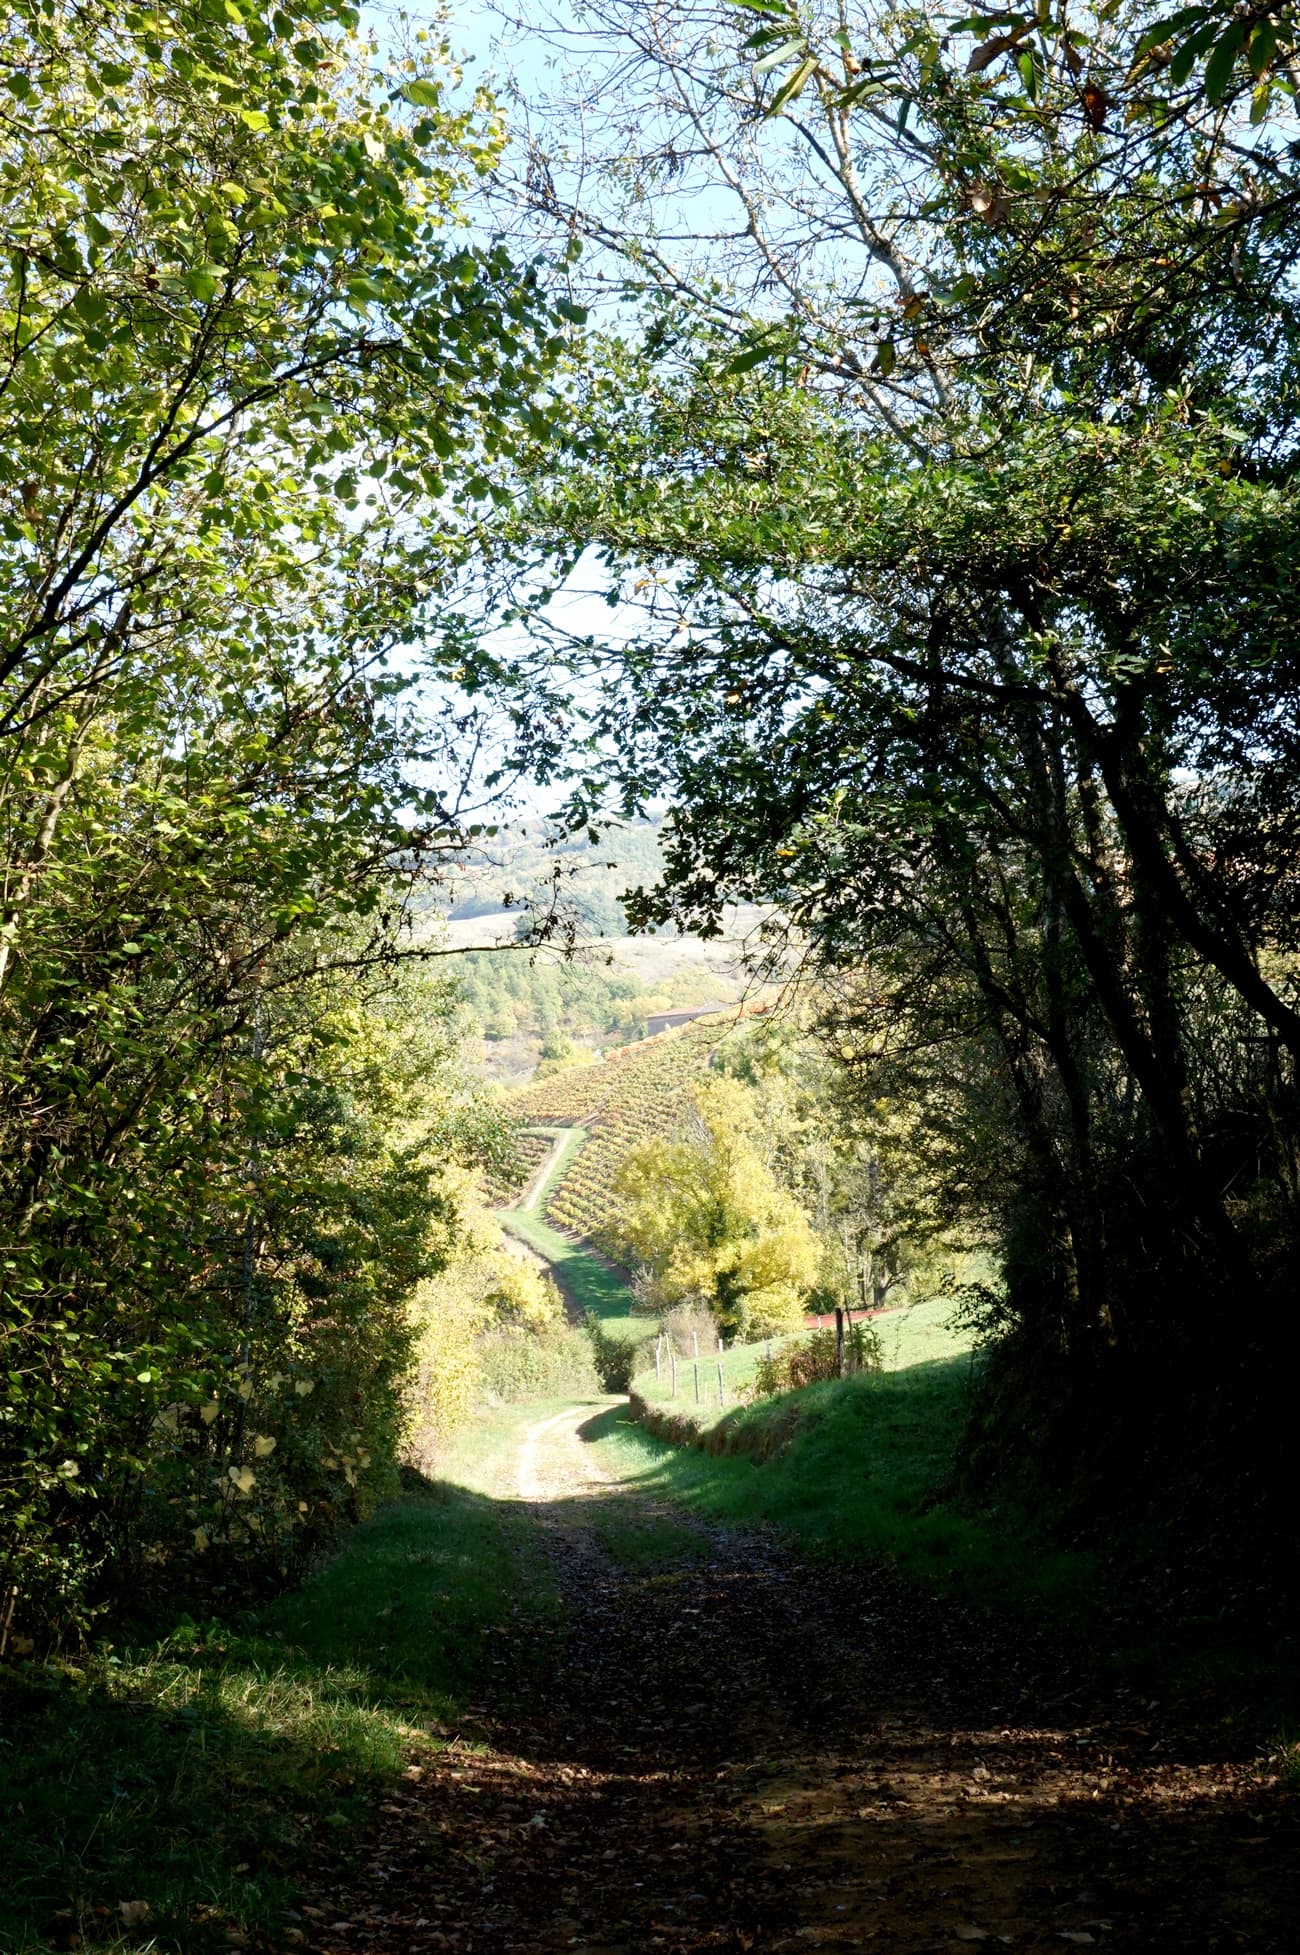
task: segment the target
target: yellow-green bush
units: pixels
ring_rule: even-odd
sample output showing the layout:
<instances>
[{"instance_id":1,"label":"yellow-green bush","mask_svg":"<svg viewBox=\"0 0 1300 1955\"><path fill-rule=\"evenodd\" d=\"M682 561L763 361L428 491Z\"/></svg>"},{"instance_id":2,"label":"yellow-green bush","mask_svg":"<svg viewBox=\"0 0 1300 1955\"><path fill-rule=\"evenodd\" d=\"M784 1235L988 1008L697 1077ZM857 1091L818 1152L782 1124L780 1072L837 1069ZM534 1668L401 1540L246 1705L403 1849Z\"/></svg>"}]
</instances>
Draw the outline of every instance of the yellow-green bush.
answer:
<instances>
[{"instance_id":1,"label":"yellow-green bush","mask_svg":"<svg viewBox=\"0 0 1300 1955\"><path fill-rule=\"evenodd\" d=\"M802 1320L804 1301L817 1278L822 1247L798 1202L777 1183L755 1145L754 1097L734 1078L710 1078L695 1089L696 1131L684 1140L650 1139L628 1153L614 1181L616 1205L607 1233L615 1254L647 1271L649 1300L662 1309L697 1301L705 1305L728 1337L752 1338L795 1328Z\"/></svg>"},{"instance_id":2,"label":"yellow-green bush","mask_svg":"<svg viewBox=\"0 0 1300 1955\"><path fill-rule=\"evenodd\" d=\"M573 1342L580 1335L567 1328L558 1292L539 1266L517 1252L491 1217L476 1209L464 1216L457 1246L445 1269L417 1286L410 1304L415 1359L406 1394L409 1456L422 1468L430 1467L479 1401L527 1396L593 1388L590 1355Z\"/></svg>"}]
</instances>

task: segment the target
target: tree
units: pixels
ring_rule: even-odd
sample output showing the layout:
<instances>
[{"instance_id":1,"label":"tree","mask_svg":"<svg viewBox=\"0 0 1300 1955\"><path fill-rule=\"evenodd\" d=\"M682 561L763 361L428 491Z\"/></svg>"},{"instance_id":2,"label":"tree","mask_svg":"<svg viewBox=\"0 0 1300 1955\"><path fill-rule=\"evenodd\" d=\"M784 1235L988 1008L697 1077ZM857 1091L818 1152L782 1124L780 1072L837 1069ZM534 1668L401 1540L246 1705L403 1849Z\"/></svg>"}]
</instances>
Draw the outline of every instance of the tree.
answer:
<instances>
[{"instance_id":1,"label":"tree","mask_svg":"<svg viewBox=\"0 0 1300 1955\"><path fill-rule=\"evenodd\" d=\"M633 902L633 919L713 927L726 901L777 899L820 971L859 971L859 1049L947 1065L968 1140L952 1162L969 1187L979 1139L1005 1151L986 1184L1017 1324L1041 1365L1064 1354L1082 1402L1105 1384L1175 1434L1215 1418L1223 1461L1275 1378L1290 1314L1280 1273L1297 1238L1296 725L1294 399L1296 206L1285 75L1260 99L1242 35L1202 84L1154 57L1146 7L1105 8L1081 42L1022 17L961 25L889 7L682 4L662 9L584 8L619 64L618 117L640 133L636 152L571 158L540 122L529 161L533 222L559 218L592 241L591 276L617 277L640 308L641 335L608 342L587 394L586 466L540 484L531 519L562 565L599 550L618 601L644 609L644 630L567 648L581 702L606 687L593 732L627 802L672 795L664 881ZM1227 1307L1245 1314L1248 1354L1216 1411L1200 1386L1200 1355ZM599 792L583 787L573 817L591 818Z\"/></svg>"},{"instance_id":2,"label":"tree","mask_svg":"<svg viewBox=\"0 0 1300 1955\"><path fill-rule=\"evenodd\" d=\"M4 1619L23 1637L59 1635L106 1577L170 1554L192 1508L202 1537L276 1566L282 1531L252 1489L287 1476L288 1431L249 1422L264 1377L291 1412L304 1382L333 1492L297 1487L316 1522L343 1510L365 1478L358 1432L378 1472L391 1448L405 1331L400 1297L437 1253L438 1167L378 1131L385 1096L351 1003L390 997L412 890L461 837L460 759L475 737L463 695L439 720L405 697L420 665L477 684L454 597L479 508L500 494L512 452L544 427L545 371L557 321L503 251L470 240L458 201L494 160L500 131L486 98L459 108L442 48L426 41L385 76L335 0L293 0L275 12L184 0L161 9L14 7L0 32L9 102L1 138L0 435L9 463L0 509L0 1180L7 1398L0 1412Z\"/></svg>"},{"instance_id":3,"label":"tree","mask_svg":"<svg viewBox=\"0 0 1300 1955\"><path fill-rule=\"evenodd\" d=\"M719 1045L713 1066L745 1083L754 1095L766 1164L814 1221L823 1248L815 1305L877 1309L953 1289L985 1222L977 1205L960 1198L949 1150L941 1140L943 1087L939 1079L886 1080L889 1065L860 982L851 975L837 984L813 984L798 1011L790 1009Z\"/></svg>"},{"instance_id":4,"label":"tree","mask_svg":"<svg viewBox=\"0 0 1300 1955\"><path fill-rule=\"evenodd\" d=\"M718 1077L697 1088L698 1131L691 1139L646 1142L629 1152L614 1182L616 1210L609 1234L617 1253L633 1260L649 1272L652 1300L665 1309L684 1302L704 1301L725 1336L756 1337L801 1325L807 1296L817 1276L820 1246L801 1207L778 1184L755 1149L755 1108L739 1082Z\"/></svg>"}]
</instances>

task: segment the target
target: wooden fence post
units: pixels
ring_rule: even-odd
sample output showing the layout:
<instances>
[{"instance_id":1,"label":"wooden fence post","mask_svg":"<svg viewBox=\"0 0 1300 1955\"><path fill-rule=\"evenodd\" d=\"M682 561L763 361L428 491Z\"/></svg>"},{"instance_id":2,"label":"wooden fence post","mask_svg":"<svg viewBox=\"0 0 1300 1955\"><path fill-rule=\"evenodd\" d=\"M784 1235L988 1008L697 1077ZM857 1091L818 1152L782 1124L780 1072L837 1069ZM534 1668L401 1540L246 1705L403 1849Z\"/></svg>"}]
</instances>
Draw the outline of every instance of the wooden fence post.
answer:
<instances>
[{"instance_id":1,"label":"wooden fence post","mask_svg":"<svg viewBox=\"0 0 1300 1955\"><path fill-rule=\"evenodd\" d=\"M725 1403L725 1394L723 1368L720 1359L717 1364L717 1374L719 1398L719 1407L722 1408Z\"/></svg>"},{"instance_id":2,"label":"wooden fence post","mask_svg":"<svg viewBox=\"0 0 1300 1955\"><path fill-rule=\"evenodd\" d=\"M845 1341L844 1312L842 1306L836 1306L835 1313L837 1375L842 1379L845 1375Z\"/></svg>"}]
</instances>

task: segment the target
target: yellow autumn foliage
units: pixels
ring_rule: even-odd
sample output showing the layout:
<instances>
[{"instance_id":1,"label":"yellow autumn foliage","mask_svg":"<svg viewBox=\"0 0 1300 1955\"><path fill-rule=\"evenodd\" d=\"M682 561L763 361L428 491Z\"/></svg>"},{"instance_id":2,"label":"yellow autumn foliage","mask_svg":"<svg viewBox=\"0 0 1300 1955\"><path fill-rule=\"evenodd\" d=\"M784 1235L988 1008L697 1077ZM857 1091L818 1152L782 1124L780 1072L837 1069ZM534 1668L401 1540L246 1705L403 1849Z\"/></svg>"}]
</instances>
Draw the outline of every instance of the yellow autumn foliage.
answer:
<instances>
[{"instance_id":1,"label":"yellow autumn foliage","mask_svg":"<svg viewBox=\"0 0 1300 1955\"><path fill-rule=\"evenodd\" d=\"M419 1466L431 1465L465 1421L483 1393L479 1353L483 1338L492 1331L515 1330L541 1337L562 1330L565 1316L555 1286L543 1272L512 1249L494 1219L479 1208L465 1212L457 1248L443 1271L417 1285L410 1304L414 1334L414 1363L407 1391L409 1457Z\"/></svg>"},{"instance_id":2,"label":"yellow autumn foliage","mask_svg":"<svg viewBox=\"0 0 1300 1955\"><path fill-rule=\"evenodd\" d=\"M822 1245L798 1202L778 1184L758 1150L754 1096L735 1078L711 1078L696 1089L696 1129L687 1139L649 1141L629 1153L613 1185L618 1206L611 1233L619 1253L648 1272L651 1300L663 1309L694 1300L704 1301L727 1336L761 1336L798 1325L822 1258Z\"/></svg>"}]
</instances>

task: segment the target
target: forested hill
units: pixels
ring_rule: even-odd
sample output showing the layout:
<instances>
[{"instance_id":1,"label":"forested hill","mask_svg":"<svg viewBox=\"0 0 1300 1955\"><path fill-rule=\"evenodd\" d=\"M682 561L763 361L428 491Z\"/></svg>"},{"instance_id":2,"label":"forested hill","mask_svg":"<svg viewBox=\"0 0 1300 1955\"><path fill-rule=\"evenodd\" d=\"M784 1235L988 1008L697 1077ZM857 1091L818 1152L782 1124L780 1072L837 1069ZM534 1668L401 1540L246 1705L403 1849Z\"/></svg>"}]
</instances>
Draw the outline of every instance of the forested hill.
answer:
<instances>
[{"instance_id":1,"label":"forested hill","mask_svg":"<svg viewBox=\"0 0 1300 1955\"><path fill-rule=\"evenodd\" d=\"M431 893L425 909L448 945L458 951L454 973L475 1068L483 1077L512 1087L531 1077L538 1065L577 1064L644 1037L672 1014L731 1006L767 995L755 980L749 961L763 913L754 906L733 907L721 938L708 940L669 928L630 936L619 896L633 886L655 883L663 867L661 822L645 820L557 840L550 824L531 823L508 829L464 862L438 902ZM555 940L536 946L526 941L538 930L545 936L549 918L556 925Z\"/></svg>"},{"instance_id":2,"label":"forested hill","mask_svg":"<svg viewBox=\"0 0 1300 1955\"><path fill-rule=\"evenodd\" d=\"M663 866L660 820L630 820L606 828L557 837L553 824L540 819L506 827L466 860L452 885L447 913L454 923L491 915L515 907L525 923L530 915L561 906L588 935L599 937L625 936L628 924L619 898L630 888L657 880Z\"/></svg>"}]
</instances>

